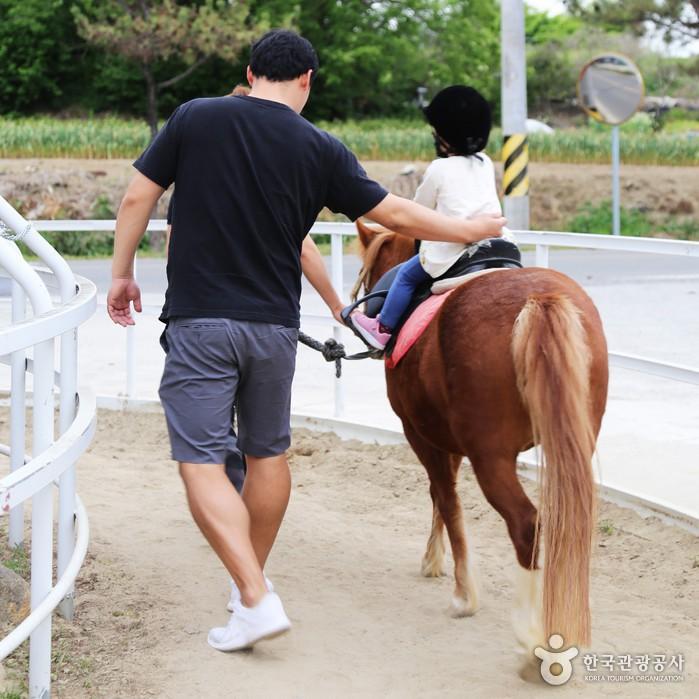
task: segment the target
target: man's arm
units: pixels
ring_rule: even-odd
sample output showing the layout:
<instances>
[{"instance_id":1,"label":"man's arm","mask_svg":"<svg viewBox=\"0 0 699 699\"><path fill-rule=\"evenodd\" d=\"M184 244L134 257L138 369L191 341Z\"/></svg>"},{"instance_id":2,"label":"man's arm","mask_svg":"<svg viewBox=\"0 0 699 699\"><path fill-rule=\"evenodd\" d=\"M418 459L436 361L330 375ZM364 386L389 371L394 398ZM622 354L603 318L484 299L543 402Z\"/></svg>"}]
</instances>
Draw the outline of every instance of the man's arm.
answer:
<instances>
[{"instance_id":1,"label":"man's arm","mask_svg":"<svg viewBox=\"0 0 699 699\"><path fill-rule=\"evenodd\" d=\"M134 324L130 306L133 301L134 310L141 312L140 290L133 277L134 258L138 245L144 234L153 208L165 190L138 171L131 180L120 206L117 216L112 267L112 283L107 302L108 314L115 323L125 326Z\"/></svg>"},{"instance_id":2,"label":"man's arm","mask_svg":"<svg viewBox=\"0 0 699 699\"><path fill-rule=\"evenodd\" d=\"M409 237L419 239L469 244L489 237L499 237L507 219L499 215L490 214L468 219L461 219L445 216L412 201L389 193L378 205L366 213L367 217L391 230Z\"/></svg>"},{"instance_id":3,"label":"man's arm","mask_svg":"<svg viewBox=\"0 0 699 699\"><path fill-rule=\"evenodd\" d=\"M303 273L314 288L319 294L330 310L337 321L343 323L340 314L343 308L343 303L335 290L327 273L322 256L311 236L307 235L303 241L301 253L301 263Z\"/></svg>"}]
</instances>

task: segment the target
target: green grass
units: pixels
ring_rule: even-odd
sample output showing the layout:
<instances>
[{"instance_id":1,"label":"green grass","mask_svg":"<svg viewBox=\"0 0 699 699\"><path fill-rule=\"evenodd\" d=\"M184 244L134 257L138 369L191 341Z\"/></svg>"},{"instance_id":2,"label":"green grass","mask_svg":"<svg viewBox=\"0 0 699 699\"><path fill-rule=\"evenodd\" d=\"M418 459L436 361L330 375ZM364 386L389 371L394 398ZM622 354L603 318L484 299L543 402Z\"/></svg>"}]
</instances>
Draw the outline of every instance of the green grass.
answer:
<instances>
[{"instance_id":1,"label":"green grass","mask_svg":"<svg viewBox=\"0 0 699 699\"><path fill-rule=\"evenodd\" d=\"M0 157L73 157L96 158L130 158L140 153L149 141L149 131L144 121L113 118L60 120L47 117L14 119L0 118Z\"/></svg>"},{"instance_id":2,"label":"green grass","mask_svg":"<svg viewBox=\"0 0 699 699\"><path fill-rule=\"evenodd\" d=\"M424 123L398 120L368 120L360 122L329 123L320 125L335 134L362 159L385 160L431 160L435 156L431 133ZM654 165L699 165L699 139L683 132L670 134L653 132L650 120L643 114L622 126L622 137L620 141L621 156L624 163ZM601 125L592 125L585 128L560 130L553 135L533 134L529 136L530 159L535 162L610 163L611 134L609 128ZM499 159L502 146L502 134L500 129L493 129L487 151L495 159Z\"/></svg>"},{"instance_id":3,"label":"green grass","mask_svg":"<svg viewBox=\"0 0 699 699\"><path fill-rule=\"evenodd\" d=\"M0 117L0 158L38 157L135 158L148 145L149 135L146 124L136 119L102 118L61 120L45 117L11 119ZM363 160L432 160L434 152L430 131L424 122L415 120L375 119L371 120L324 123L318 124L337 136ZM624 163L650 165L699 165L699 138L690 134L695 123L689 120L671 122L668 132L654 132L649 119L643 114L622 127L621 152ZM552 135L534 134L530 135L530 154L533 161L584 163L608 163L610 156L610 133L607 127L592 125L586 128L561 130ZM502 141L500 130L495 128L487 151L495 158L499 158Z\"/></svg>"},{"instance_id":4,"label":"green grass","mask_svg":"<svg viewBox=\"0 0 699 699\"><path fill-rule=\"evenodd\" d=\"M13 571L25 580L29 580L30 570L30 561L28 553L22 545L10 548L7 548L5 553L0 556L0 564Z\"/></svg>"},{"instance_id":5,"label":"green grass","mask_svg":"<svg viewBox=\"0 0 699 699\"><path fill-rule=\"evenodd\" d=\"M9 690L0 691L0 699L23 699L25 695L17 691Z\"/></svg>"},{"instance_id":6,"label":"green grass","mask_svg":"<svg viewBox=\"0 0 699 699\"><path fill-rule=\"evenodd\" d=\"M645 237L659 235L677 239L690 240L699 240L699 221L693 218L671 215L651 216L645 211L637 209L629 209L622 207L620 211L620 229L621 235L628 236ZM609 234L612 229L612 217L611 202L607 200L597 204L588 202L582 205L577 212L566 224L566 230L588 233L601 234Z\"/></svg>"},{"instance_id":7,"label":"green grass","mask_svg":"<svg viewBox=\"0 0 699 699\"><path fill-rule=\"evenodd\" d=\"M615 527L613 521L608 519L603 519L605 520L601 520L598 526L600 533L609 536L615 532Z\"/></svg>"},{"instance_id":8,"label":"green grass","mask_svg":"<svg viewBox=\"0 0 699 699\"><path fill-rule=\"evenodd\" d=\"M674 120L664 125L663 130L668 133L680 133L695 132L699 135L699 120L683 119L685 120Z\"/></svg>"},{"instance_id":9,"label":"green grass","mask_svg":"<svg viewBox=\"0 0 699 699\"><path fill-rule=\"evenodd\" d=\"M27 692L21 677L25 677L28 667L28 644L24 644L21 649L2 662L6 672L2 689L0 689L0 699L25 699ZM0 564L16 573L29 583L30 575L30 560L28 550L22 546L10 547L7 543L7 523L0 518Z\"/></svg>"}]
</instances>

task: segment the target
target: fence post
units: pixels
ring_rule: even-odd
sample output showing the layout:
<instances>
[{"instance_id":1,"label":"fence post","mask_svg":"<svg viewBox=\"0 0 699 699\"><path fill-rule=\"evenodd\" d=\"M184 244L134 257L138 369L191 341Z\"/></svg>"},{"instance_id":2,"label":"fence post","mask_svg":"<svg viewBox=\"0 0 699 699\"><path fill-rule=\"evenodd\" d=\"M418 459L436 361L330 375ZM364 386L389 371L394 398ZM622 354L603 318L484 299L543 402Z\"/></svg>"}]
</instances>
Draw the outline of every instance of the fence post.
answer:
<instances>
[{"instance_id":1,"label":"fence post","mask_svg":"<svg viewBox=\"0 0 699 699\"><path fill-rule=\"evenodd\" d=\"M25 350L19 350L11 354L11 394L10 421L11 427L10 452L10 468L13 472L24 465L26 446L26 356ZM24 505L18 505L9 512L9 531L8 541L11 548L24 544ZM12 323L18 323L24 320L26 315L26 295L23 289L17 281L13 279L12 284Z\"/></svg>"},{"instance_id":2,"label":"fence post","mask_svg":"<svg viewBox=\"0 0 699 699\"><path fill-rule=\"evenodd\" d=\"M341 232L331 232L331 277L333 285L336 291L341 298L343 297L343 236ZM334 413L335 417L341 417L344 413L344 394L342 378L336 377L334 387ZM341 343L343 334L342 329L338 324L334 324L333 331L334 340Z\"/></svg>"},{"instance_id":3,"label":"fence post","mask_svg":"<svg viewBox=\"0 0 699 699\"><path fill-rule=\"evenodd\" d=\"M538 267L549 268L549 246L545 244L536 244L536 266Z\"/></svg>"},{"instance_id":4,"label":"fence post","mask_svg":"<svg viewBox=\"0 0 699 699\"><path fill-rule=\"evenodd\" d=\"M75 545L75 506L76 474L74 464L59 477L59 502L57 562L57 578L61 579L72 558ZM60 350L60 407L59 434L63 434L70 428L76 416L77 378L77 327L61 335ZM72 585L66 596L59 605L59 611L64 618L72 621L74 614L74 589Z\"/></svg>"},{"instance_id":5,"label":"fence post","mask_svg":"<svg viewBox=\"0 0 699 699\"><path fill-rule=\"evenodd\" d=\"M32 497L31 576L31 609L35 609L52 590L53 533L53 501L52 494L53 484L50 483ZM34 346L33 434L32 456L36 456L50 447L53 441L54 405L53 383L54 379L54 341L50 339ZM30 636L30 663L29 692L31 699L46 699L50 698L51 634L52 619L49 614Z\"/></svg>"}]
</instances>

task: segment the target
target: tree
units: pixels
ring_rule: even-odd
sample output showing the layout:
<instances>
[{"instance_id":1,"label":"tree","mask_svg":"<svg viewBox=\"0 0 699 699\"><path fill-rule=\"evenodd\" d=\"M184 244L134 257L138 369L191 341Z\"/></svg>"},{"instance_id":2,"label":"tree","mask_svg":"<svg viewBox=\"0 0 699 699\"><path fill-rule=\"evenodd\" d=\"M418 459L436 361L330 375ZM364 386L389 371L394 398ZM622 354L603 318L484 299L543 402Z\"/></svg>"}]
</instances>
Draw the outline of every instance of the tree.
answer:
<instances>
[{"instance_id":1,"label":"tree","mask_svg":"<svg viewBox=\"0 0 699 699\"><path fill-rule=\"evenodd\" d=\"M552 16L545 12L539 12L525 7L525 33L527 48L527 92L529 109L532 113L545 115L552 111L567 107L575 94L575 82L579 68L576 64L576 52L572 50L575 36L585 30L581 19L565 14Z\"/></svg>"},{"instance_id":2,"label":"tree","mask_svg":"<svg viewBox=\"0 0 699 699\"><path fill-rule=\"evenodd\" d=\"M649 23L659 30L667 42L680 41L688 42L699 39L699 0L586 0L566 0L566 4L571 11L588 19L595 19L613 26L624 26L633 28L638 34L645 34Z\"/></svg>"},{"instance_id":3,"label":"tree","mask_svg":"<svg viewBox=\"0 0 699 699\"><path fill-rule=\"evenodd\" d=\"M37 107L47 108L54 107L64 93L64 88L75 76L73 55L77 38L67 2L63 0L0 0L0 112L19 112Z\"/></svg>"},{"instance_id":4,"label":"tree","mask_svg":"<svg viewBox=\"0 0 699 699\"><path fill-rule=\"evenodd\" d=\"M480 91L499 111L500 93L500 4L492 0L429 0L426 4L425 20L428 30L425 38L426 56L422 69L425 81L432 93L450 84L458 83L471 85Z\"/></svg>"},{"instance_id":5,"label":"tree","mask_svg":"<svg viewBox=\"0 0 699 699\"><path fill-rule=\"evenodd\" d=\"M248 4L234 0L207 0L197 5L180 5L171 0L91 0L80 7L75 7L73 11L79 34L89 43L126 59L137 66L144 78L146 97L146 119L154 137L158 127L158 97L160 92L179 83L215 56L234 63L242 47L260 30L250 25ZM175 66L175 74L159 80L164 70Z\"/></svg>"},{"instance_id":6,"label":"tree","mask_svg":"<svg viewBox=\"0 0 699 699\"><path fill-rule=\"evenodd\" d=\"M319 54L320 70L308 112L311 117L329 119L379 115L415 114L416 87L426 84L431 93L451 83L468 83L483 91L491 101L499 102L499 9L496 0L385 0L318 0L294 3L289 0L250 0L251 14L260 20L276 25L290 23L313 43Z\"/></svg>"}]
</instances>

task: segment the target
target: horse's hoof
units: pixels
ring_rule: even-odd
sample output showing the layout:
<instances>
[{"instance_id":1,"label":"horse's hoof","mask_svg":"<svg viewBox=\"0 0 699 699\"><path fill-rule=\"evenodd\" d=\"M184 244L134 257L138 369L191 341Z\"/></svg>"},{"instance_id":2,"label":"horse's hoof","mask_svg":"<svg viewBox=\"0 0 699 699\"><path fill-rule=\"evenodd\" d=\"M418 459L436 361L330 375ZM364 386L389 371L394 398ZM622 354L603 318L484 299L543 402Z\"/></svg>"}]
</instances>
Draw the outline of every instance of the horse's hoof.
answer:
<instances>
[{"instance_id":1,"label":"horse's hoof","mask_svg":"<svg viewBox=\"0 0 699 699\"><path fill-rule=\"evenodd\" d=\"M442 577L447 574L442 562L424 558L421 565L421 573L424 577L433 578Z\"/></svg>"},{"instance_id":2,"label":"horse's hoof","mask_svg":"<svg viewBox=\"0 0 699 699\"><path fill-rule=\"evenodd\" d=\"M539 669L541 662L534 652L535 648L539 647L547 647L543 639L543 627L532 626L524 634L521 628L516 636L517 645L516 651L521 663L519 671L519 676L527 681L537 681L541 680ZM528 666L534 667L534 673ZM538 678L533 676L538 674Z\"/></svg>"},{"instance_id":3,"label":"horse's hoof","mask_svg":"<svg viewBox=\"0 0 699 699\"><path fill-rule=\"evenodd\" d=\"M521 679L532 684L544 684L540 670L541 661L532 654L531 657L527 656L524 656L518 669L518 674Z\"/></svg>"},{"instance_id":4,"label":"horse's hoof","mask_svg":"<svg viewBox=\"0 0 699 699\"><path fill-rule=\"evenodd\" d=\"M449 610L451 618L460 618L474 615L478 610L478 603L469 599L465 599L461 597L453 596Z\"/></svg>"}]
</instances>

